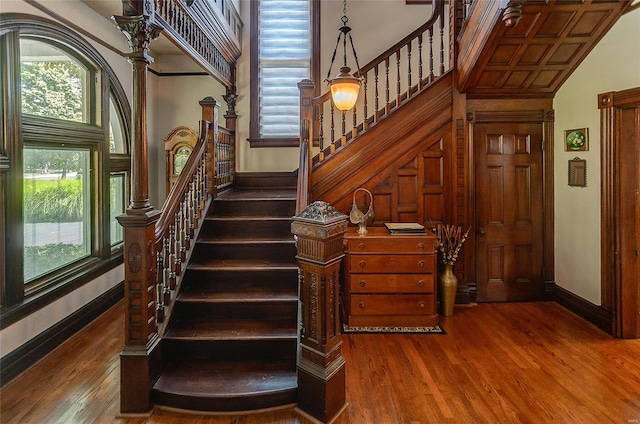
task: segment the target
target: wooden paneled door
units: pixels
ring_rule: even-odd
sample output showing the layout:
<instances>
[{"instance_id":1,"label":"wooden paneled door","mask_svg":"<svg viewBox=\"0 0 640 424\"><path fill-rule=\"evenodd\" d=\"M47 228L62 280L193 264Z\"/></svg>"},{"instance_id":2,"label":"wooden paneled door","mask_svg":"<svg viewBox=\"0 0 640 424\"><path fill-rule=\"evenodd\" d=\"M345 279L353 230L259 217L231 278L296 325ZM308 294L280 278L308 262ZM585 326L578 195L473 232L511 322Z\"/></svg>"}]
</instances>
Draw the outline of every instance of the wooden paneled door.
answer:
<instances>
[{"instance_id":1,"label":"wooden paneled door","mask_svg":"<svg viewBox=\"0 0 640 424\"><path fill-rule=\"evenodd\" d=\"M502 301L526 301L541 300L543 293L543 193L542 174L543 170L542 127L540 123L494 122L476 124L474 138L476 223L475 221L477 302Z\"/></svg>"}]
</instances>

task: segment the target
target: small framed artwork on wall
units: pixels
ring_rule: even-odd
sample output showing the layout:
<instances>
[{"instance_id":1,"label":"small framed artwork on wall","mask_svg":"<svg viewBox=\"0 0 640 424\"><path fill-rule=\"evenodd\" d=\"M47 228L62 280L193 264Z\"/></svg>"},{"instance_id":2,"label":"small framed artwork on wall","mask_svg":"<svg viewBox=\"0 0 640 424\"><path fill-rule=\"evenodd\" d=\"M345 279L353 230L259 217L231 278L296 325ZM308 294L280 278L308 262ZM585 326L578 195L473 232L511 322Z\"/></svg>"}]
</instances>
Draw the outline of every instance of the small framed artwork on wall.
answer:
<instances>
[{"instance_id":1,"label":"small framed artwork on wall","mask_svg":"<svg viewBox=\"0 0 640 424\"><path fill-rule=\"evenodd\" d=\"M568 161L568 185L575 187L586 187L587 183L587 167L586 160L576 157L573 159Z\"/></svg>"},{"instance_id":2,"label":"small framed artwork on wall","mask_svg":"<svg viewBox=\"0 0 640 424\"><path fill-rule=\"evenodd\" d=\"M573 129L564 131L565 146L565 151L589 151L588 144L588 128L582 128L580 129Z\"/></svg>"}]
</instances>

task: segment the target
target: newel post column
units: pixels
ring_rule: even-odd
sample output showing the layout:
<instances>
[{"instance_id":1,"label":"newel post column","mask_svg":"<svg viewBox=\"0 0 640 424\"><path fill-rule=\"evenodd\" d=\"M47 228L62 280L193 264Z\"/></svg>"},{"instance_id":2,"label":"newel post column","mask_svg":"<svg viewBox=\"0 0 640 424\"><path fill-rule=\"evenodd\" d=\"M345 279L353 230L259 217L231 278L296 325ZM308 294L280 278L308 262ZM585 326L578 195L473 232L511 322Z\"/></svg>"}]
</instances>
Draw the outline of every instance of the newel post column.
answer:
<instances>
[{"instance_id":1,"label":"newel post column","mask_svg":"<svg viewBox=\"0 0 640 424\"><path fill-rule=\"evenodd\" d=\"M208 189L210 194L215 198L217 194L217 183L216 179L217 175L217 162L219 158L216 157L216 145L218 141L218 112L221 104L215 100L215 98L208 96L201 100L199 103L202 109L202 120L205 121L211 122L212 125L209 130L207 143L205 160L206 162L206 172L209 183Z\"/></svg>"},{"instance_id":2,"label":"newel post column","mask_svg":"<svg viewBox=\"0 0 640 424\"><path fill-rule=\"evenodd\" d=\"M340 333L340 320L338 306L338 295L339 275L341 259L344 255L343 236L347 229L347 217L325 202L317 201L308 206L294 217L291 225L292 233L296 236L297 256L299 267L299 294L301 305L300 347L298 357L298 411L326 423L341 413L346 406L345 399L345 361L342 355Z\"/></svg>"},{"instance_id":3,"label":"newel post column","mask_svg":"<svg viewBox=\"0 0 640 424\"><path fill-rule=\"evenodd\" d=\"M125 214L118 217L119 223L124 227L125 307L125 345L120 355L121 377L120 412L125 413L146 413L151 410L150 390L155 378L156 365L159 360L159 338L156 319L156 263L155 224L161 214L149 204L147 119L147 69L153 59L148 54L149 43L160 34L161 28L154 23L155 12L153 1L125 1L123 5L123 16L113 16L114 20L129 42L131 52L127 56L133 69L133 108L131 142L131 189L130 202Z\"/></svg>"}]
</instances>

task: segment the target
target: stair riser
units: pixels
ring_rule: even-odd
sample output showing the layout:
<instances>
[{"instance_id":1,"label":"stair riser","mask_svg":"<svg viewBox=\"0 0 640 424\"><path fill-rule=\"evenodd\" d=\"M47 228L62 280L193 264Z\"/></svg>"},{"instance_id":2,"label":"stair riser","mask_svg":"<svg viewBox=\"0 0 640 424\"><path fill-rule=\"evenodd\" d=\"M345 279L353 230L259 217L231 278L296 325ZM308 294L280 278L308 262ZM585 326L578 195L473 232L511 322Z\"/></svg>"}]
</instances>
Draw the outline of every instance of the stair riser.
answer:
<instances>
[{"instance_id":1,"label":"stair riser","mask_svg":"<svg viewBox=\"0 0 640 424\"><path fill-rule=\"evenodd\" d=\"M296 248L294 242L244 244L226 243L225 244L197 242L192 258L195 262L204 263L208 260L236 260L275 261L281 263L288 263L294 265L297 263L295 258L296 254Z\"/></svg>"},{"instance_id":2,"label":"stair riser","mask_svg":"<svg viewBox=\"0 0 640 424\"><path fill-rule=\"evenodd\" d=\"M296 363L297 339L283 340L267 340L227 341L164 339L162 343L162 356L164 361L211 360L241 360L259 358L266 360L289 360L291 364L291 369L295 371Z\"/></svg>"},{"instance_id":3,"label":"stair riser","mask_svg":"<svg viewBox=\"0 0 640 424\"><path fill-rule=\"evenodd\" d=\"M213 291L216 292L224 289L225 286L264 287L271 287L279 292L286 291L290 291L297 292L297 285L298 273L297 269L277 270L253 270L255 271L241 270L232 271L226 270L200 269L193 269L187 268L183 281L183 287L195 290Z\"/></svg>"},{"instance_id":4,"label":"stair riser","mask_svg":"<svg viewBox=\"0 0 640 424\"><path fill-rule=\"evenodd\" d=\"M216 200L212 210L213 216L261 216L292 217L295 213L295 201L271 199L265 200L222 200Z\"/></svg>"},{"instance_id":5,"label":"stair riser","mask_svg":"<svg viewBox=\"0 0 640 424\"><path fill-rule=\"evenodd\" d=\"M279 220L248 220L238 221L218 220L210 218L206 220L200 233L201 238L208 239L216 237L221 238L228 238L232 237L237 238L278 238L291 239L291 221L287 219Z\"/></svg>"},{"instance_id":6,"label":"stair riser","mask_svg":"<svg viewBox=\"0 0 640 424\"><path fill-rule=\"evenodd\" d=\"M152 392L152 401L156 404L169 406L175 408L187 410L225 412L256 410L277 407L294 404L297 402L297 389L293 388L292 389L274 393L260 394L252 396L242 396L230 398L226 397L200 397L160 392L154 389Z\"/></svg>"},{"instance_id":7,"label":"stair riser","mask_svg":"<svg viewBox=\"0 0 640 424\"><path fill-rule=\"evenodd\" d=\"M267 320L287 318L291 319L292 325L295 329L298 307L298 300L284 301L248 302L242 303L237 302L229 303L197 302L182 302L178 300L175 305L172 320L178 321L181 326L185 326L187 321L194 320L226 320L230 319L239 320L252 319L263 320Z\"/></svg>"}]
</instances>

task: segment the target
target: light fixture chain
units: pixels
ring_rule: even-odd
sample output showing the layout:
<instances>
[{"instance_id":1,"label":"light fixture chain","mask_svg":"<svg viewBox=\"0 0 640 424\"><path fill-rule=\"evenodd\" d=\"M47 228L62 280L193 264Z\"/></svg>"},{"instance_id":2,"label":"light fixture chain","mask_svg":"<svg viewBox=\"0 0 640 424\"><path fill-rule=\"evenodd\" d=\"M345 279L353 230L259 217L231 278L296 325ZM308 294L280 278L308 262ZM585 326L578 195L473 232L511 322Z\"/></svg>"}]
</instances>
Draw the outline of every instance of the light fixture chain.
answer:
<instances>
[{"instance_id":1,"label":"light fixture chain","mask_svg":"<svg viewBox=\"0 0 640 424\"><path fill-rule=\"evenodd\" d=\"M337 40L336 45L333 52L331 60L329 69L328 71L326 80L328 81L330 78L332 67L336 56L338 45L339 47L340 39L343 35L342 31L341 33L340 31Z\"/></svg>"},{"instance_id":2,"label":"light fixture chain","mask_svg":"<svg viewBox=\"0 0 640 424\"><path fill-rule=\"evenodd\" d=\"M359 73L360 69L360 68L357 56L353 42L351 34L349 33L348 35L349 39L352 49L353 54L355 59L356 67L356 72ZM345 54L345 65L346 63L346 52Z\"/></svg>"}]
</instances>

